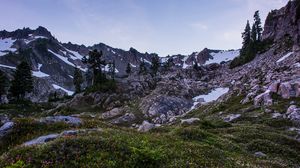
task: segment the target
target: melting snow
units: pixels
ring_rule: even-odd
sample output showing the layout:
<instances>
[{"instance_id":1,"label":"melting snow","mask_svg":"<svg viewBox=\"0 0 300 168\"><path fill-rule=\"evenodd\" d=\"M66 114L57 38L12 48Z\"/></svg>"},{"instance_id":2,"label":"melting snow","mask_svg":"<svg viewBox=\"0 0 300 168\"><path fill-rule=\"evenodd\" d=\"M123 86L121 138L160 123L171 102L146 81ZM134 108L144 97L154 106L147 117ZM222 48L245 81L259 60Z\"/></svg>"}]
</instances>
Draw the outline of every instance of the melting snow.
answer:
<instances>
[{"instance_id":1,"label":"melting snow","mask_svg":"<svg viewBox=\"0 0 300 168\"><path fill-rule=\"evenodd\" d=\"M49 39L47 37L43 36L34 36L32 39L32 34L28 36L30 36L30 39L26 39L23 41L27 44L28 44L33 41L37 39Z\"/></svg>"},{"instance_id":2,"label":"melting snow","mask_svg":"<svg viewBox=\"0 0 300 168\"><path fill-rule=\"evenodd\" d=\"M72 66L76 66L74 64L67 60L69 59L65 57L58 54L54 52L49 49L48 50L49 52L53 54L66 63Z\"/></svg>"},{"instance_id":3,"label":"melting snow","mask_svg":"<svg viewBox=\"0 0 300 168\"><path fill-rule=\"evenodd\" d=\"M60 89L67 93L67 95L71 96L72 94L73 96L74 92L66 89L62 87L55 84L52 84L52 86L56 89Z\"/></svg>"},{"instance_id":4,"label":"melting snow","mask_svg":"<svg viewBox=\"0 0 300 168\"><path fill-rule=\"evenodd\" d=\"M43 65L42 64L38 64L38 71L32 71L33 75L33 76L41 78L51 76L45 73L40 70Z\"/></svg>"},{"instance_id":5,"label":"melting snow","mask_svg":"<svg viewBox=\"0 0 300 168\"><path fill-rule=\"evenodd\" d=\"M137 67L137 66L131 63L130 64L131 66L135 68Z\"/></svg>"},{"instance_id":6,"label":"melting snow","mask_svg":"<svg viewBox=\"0 0 300 168\"><path fill-rule=\"evenodd\" d=\"M0 56L6 55L8 52L6 51L11 51L13 52L17 50L15 48L11 48L13 44L16 40L12 40L11 38L7 38L3 39L0 39Z\"/></svg>"},{"instance_id":7,"label":"melting snow","mask_svg":"<svg viewBox=\"0 0 300 168\"><path fill-rule=\"evenodd\" d=\"M187 60L189 56L185 56L183 60L183 69L185 69L191 65L186 64L186 60Z\"/></svg>"},{"instance_id":8,"label":"melting snow","mask_svg":"<svg viewBox=\"0 0 300 168\"><path fill-rule=\"evenodd\" d=\"M288 53L282 57L278 60L275 62L279 63L283 61L294 53L295 52L290 52Z\"/></svg>"},{"instance_id":9,"label":"melting snow","mask_svg":"<svg viewBox=\"0 0 300 168\"><path fill-rule=\"evenodd\" d=\"M213 52L209 54L213 57L213 59L209 59L209 60L205 62L205 65L212 64L212 63L216 63L220 64L221 62L226 61L232 60L236 57L239 56L239 50L236 50L232 51L222 51L215 53Z\"/></svg>"},{"instance_id":10,"label":"melting snow","mask_svg":"<svg viewBox=\"0 0 300 168\"><path fill-rule=\"evenodd\" d=\"M12 69L16 69L16 67L6 65L0 64L0 67L8 68Z\"/></svg>"},{"instance_id":11,"label":"melting snow","mask_svg":"<svg viewBox=\"0 0 300 168\"><path fill-rule=\"evenodd\" d=\"M193 98L194 103L191 109L191 110L195 108L196 108L196 107L200 102L198 101L202 99L205 103L208 103L216 100L221 96L225 94L229 91L229 88L216 88L206 95L200 95Z\"/></svg>"},{"instance_id":12,"label":"melting snow","mask_svg":"<svg viewBox=\"0 0 300 168\"><path fill-rule=\"evenodd\" d=\"M72 65L70 66L76 67L85 72L87 71L87 68L84 68L78 67L74 64L68 60L68 58L58 54L49 49L48 50L49 52L56 56L67 64Z\"/></svg>"},{"instance_id":13,"label":"melting snow","mask_svg":"<svg viewBox=\"0 0 300 168\"><path fill-rule=\"evenodd\" d=\"M295 67L300 68L300 63L299 62L297 63L294 64Z\"/></svg>"},{"instance_id":14,"label":"melting snow","mask_svg":"<svg viewBox=\"0 0 300 168\"><path fill-rule=\"evenodd\" d=\"M75 51L70 50L65 48L69 53L71 53L72 56L70 57L75 60L75 59L79 59L82 60L83 56L77 52ZM65 53L65 55L66 55L66 54Z\"/></svg>"}]
</instances>

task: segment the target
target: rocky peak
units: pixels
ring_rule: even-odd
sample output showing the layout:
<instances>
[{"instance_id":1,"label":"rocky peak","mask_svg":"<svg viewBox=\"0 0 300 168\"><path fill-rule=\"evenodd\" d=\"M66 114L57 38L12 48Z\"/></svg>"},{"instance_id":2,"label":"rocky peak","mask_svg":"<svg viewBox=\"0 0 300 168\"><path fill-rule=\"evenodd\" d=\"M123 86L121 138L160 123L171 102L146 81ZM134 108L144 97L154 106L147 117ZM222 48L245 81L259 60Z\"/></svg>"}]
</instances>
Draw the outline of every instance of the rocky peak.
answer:
<instances>
[{"instance_id":1,"label":"rocky peak","mask_svg":"<svg viewBox=\"0 0 300 168\"><path fill-rule=\"evenodd\" d=\"M52 37L51 33L45 28L41 26L40 26L35 30L34 31L34 35L39 36L44 36L50 38Z\"/></svg>"},{"instance_id":2,"label":"rocky peak","mask_svg":"<svg viewBox=\"0 0 300 168\"><path fill-rule=\"evenodd\" d=\"M290 48L299 46L300 38L300 34L299 30L300 24L300 0L292 0L294 1L289 1L287 5L284 7L278 10L274 10L270 12L266 19L264 28L263 37L261 37L265 40L270 40L274 42L283 42L287 43L291 45Z\"/></svg>"}]
</instances>

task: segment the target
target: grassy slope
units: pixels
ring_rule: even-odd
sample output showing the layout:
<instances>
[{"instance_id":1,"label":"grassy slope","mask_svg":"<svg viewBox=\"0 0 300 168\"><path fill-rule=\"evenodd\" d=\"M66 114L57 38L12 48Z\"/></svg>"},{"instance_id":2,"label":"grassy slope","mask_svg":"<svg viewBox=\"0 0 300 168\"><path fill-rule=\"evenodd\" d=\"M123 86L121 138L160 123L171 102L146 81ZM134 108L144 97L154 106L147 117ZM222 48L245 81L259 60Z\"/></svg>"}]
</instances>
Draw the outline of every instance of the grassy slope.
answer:
<instances>
[{"instance_id":1,"label":"grassy slope","mask_svg":"<svg viewBox=\"0 0 300 168\"><path fill-rule=\"evenodd\" d=\"M25 141L30 140L38 136L53 133L58 133L64 130L73 129L77 129L61 123L46 125L40 124L31 119L15 119L17 125L12 133L0 142L2 155L0 158L0 167L10 166L9 165L25 167L116 167L297 167L300 162L300 157L298 154L300 150L300 143L294 139L294 133L285 131L294 124L284 119L271 119L270 114L264 113L264 108L253 108L251 104L241 105L238 103L243 96L231 98L228 102L220 104L216 106L205 106L188 114L185 118L194 117L200 117L201 121L192 125L182 125L178 124L157 128L148 133L140 133L130 129L113 126L105 123L97 119L85 118L84 124L78 128L102 128L101 133L87 133L83 135L64 137L40 146L30 147L19 146ZM224 123L220 118L220 111L222 111L222 115L233 113L239 113L243 115L232 124ZM284 111L286 110L286 105L288 101L278 99L278 103L271 108ZM253 154L259 151L265 153L268 157L257 158ZM296 103L300 103L299 99L295 99Z\"/></svg>"}]
</instances>

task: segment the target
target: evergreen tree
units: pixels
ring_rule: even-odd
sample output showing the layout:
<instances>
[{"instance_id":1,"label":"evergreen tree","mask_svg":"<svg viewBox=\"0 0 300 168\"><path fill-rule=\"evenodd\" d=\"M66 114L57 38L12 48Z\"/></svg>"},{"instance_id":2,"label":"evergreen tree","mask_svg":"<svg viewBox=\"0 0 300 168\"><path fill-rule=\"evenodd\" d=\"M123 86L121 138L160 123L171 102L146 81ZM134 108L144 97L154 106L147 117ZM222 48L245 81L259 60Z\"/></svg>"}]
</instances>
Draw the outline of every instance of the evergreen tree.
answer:
<instances>
[{"instance_id":1,"label":"evergreen tree","mask_svg":"<svg viewBox=\"0 0 300 168\"><path fill-rule=\"evenodd\" d=\"M163 66L165 71L169 70L171 67L175 65L174 62L173 58L171 57L169 58L167 58L169 59L165 62Z\"/></svg>"},{"instance_id":2,"label":"evergreen tree","mask_svg":"<svg viewBox=\"0 0 300 168\"><path fill-rule=\"evenodd\" d=\"M8 94L7 93L7 89L9 85L9 81L4 72L0 70L0 104L2 101L1 96L4 95Z\"/></svg>"},{"instance_id":3,"label":"evergreen tree","mask_svg":"<svg viewBox=\"0 0 300 168\"><path fill-rule=\"evenodd\" d=\"M126 72L129 76L131 73L131 67L130 63L128 63L126 68Z\"/></svg>"},{"instance_id":4,"label":"evergreen tree","mask_svg":"<svg viewBox=\"0 0 300 168\"><path fill-rule=\"evenodd\" d=\"M242 32L243 43L242 43L243 45L241 51L241 55L244 55L247 51L249 45L251 41L251 30L249 20L248 20L245 28L243 34Z\"/></svg>"},{"instance_id":5,"label":"evergreen tree","mask_svg":"<svg viewBox=\"0 0 300 168\"><path fill-rule=\"evenodd\" d=\"M147 72L146 63L145 65L144 58L140 64L139 69L139 74L146 74Z\"/></svg>"},{"instance_id":6,"label":"evergreen tree","mask_svg":"<svg viewBox=\"0 0 300 168\"><path fill-rule=\"evenodd\" d=\"M102 73L102 66L105 66L106 64L102 57L103 55L102 51L98 52L95 48L95 50L89 52L89 57L87 58L84 56L82 60L82 62L88 65L90 70L91 68L93 73L92 85L100 84L104 82L106 79L105 75L106 74Z\"/></svg>"},{"instance_id":7,"label":"evergreen tree","mask_svg":"<svg viewBox=\"0 0 300 168\"><path fill-rule=\"evenodd\" d=\"M14 79L13 79L11 84L12 84L10 88L10 92L12 96L13 97L18 100L23 100L25 96L26 93L29 93L33 91L33 79L32 75L31 68L27 62L21 62L17 67L15 72L14 73Z\"/></svg>"},{"instance_id":8,"label":"evergreen tree","mask_svg":"<svg viewBox=\"0 0 300 168\"><path fill-rule=\"evenodd\" d=\"M251 34L251 40L254 42L256 42L258 39L256 25L254 24L252 25Z\"/></svg>"},{"instance_id":9,"label":"evergreen tree","mask_svg":"<svg viewBox=\"0 0 300 168\"><path fill-rule=\"evenodd\" d=\"M115 65L115 61L113 61L113 62L109 64L109 73L111 77L111 79L113 79L114 81L115 77L116 70Z\"/></svg>"},{"instance_id":10,"label":"evergreen tree","mask_svg":"<svg viewBox=\"0 0 300 168\"><path fill-rule=\"evenodd\" d=\"M150 70L151 68L151 74L154 76L156 76L157 73L160 65L159 59L158 55L154 54L156 55L153 55L151 61L151 65Z\"/></svg>"},{"instance_id":11,"label":"evergreen tree","mask_svg":"<svg viewBox=\"0 0 300 168\"><path fill-rule=\"evenodd\" d=\"M73 85L74 83L75 88L75 92L77 93L81 92L81 86L83 82L83 77L80 69L76 67L74 70Z\"/></svg>"},{"instance_id":12,"label":"evergreen tree","mask_svg":"<svg viewBox=\"0 0 300 168\"><path fill-rule=\"evenodd\" d=\"M259 11L256 11L254 15L254 23L256 31L257 37L257 41L261 41L262 36L262 32L263 30L261 20L259 15Z\"/></svg>"},{"instance_id":13,"label":"evergreen tree","mask_svg":"<svg viewBox=\"0 0 300 168\"><path fill-rule=\"evenodd\" d=\"M199 67L197 61L194 61L193 69L197 71L199 70Z\"/></svg>"}]
</instances>

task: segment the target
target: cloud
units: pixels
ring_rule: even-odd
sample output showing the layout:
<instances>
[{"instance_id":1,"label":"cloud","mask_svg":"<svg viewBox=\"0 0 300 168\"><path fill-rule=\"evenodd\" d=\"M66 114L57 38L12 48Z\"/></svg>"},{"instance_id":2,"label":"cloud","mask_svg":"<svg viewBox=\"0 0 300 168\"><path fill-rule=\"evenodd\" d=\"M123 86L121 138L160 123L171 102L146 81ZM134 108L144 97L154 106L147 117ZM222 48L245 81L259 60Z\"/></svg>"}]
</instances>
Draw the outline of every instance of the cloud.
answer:
<instances>
[{"instance_id":1,"label":"cloud","mask_svg":"<svg viewBox=\"0 0 300 168\"><path fill-rule=\"evenodd\" d=\"M200 22L194 22L196 23L191 23L190 26L191 27L197 30L208 30L209 26L208 28L208 25L205 24Z\"/></svg>"}]
</instances>

